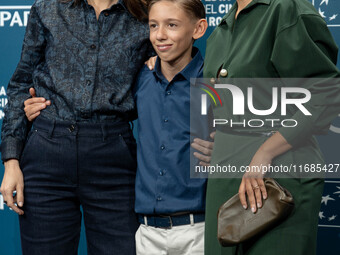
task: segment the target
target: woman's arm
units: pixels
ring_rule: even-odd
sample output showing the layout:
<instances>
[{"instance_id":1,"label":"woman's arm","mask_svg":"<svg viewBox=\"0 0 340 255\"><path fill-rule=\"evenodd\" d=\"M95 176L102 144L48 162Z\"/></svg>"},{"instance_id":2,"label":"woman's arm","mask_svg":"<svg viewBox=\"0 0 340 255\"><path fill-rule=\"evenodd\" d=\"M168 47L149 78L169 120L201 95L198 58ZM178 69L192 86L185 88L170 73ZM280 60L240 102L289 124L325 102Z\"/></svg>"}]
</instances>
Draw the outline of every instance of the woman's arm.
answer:
<instances>
[{"instance_id":1,"label":"woman's arm","mask_svg":"<svg viewBox=\"0 0 340 255\"><path fill-rule=\"evenodd\" d=\"M46 43L45 36L45 30L38 13L38 6L32 5L22 49L21 58L17 67L8 85L7 91L8 99L8 103L5 108L5 117L2 126L2 131L1 156L3 161L13 158L20 159L21 154L30 125L23 111L24 101L30 97L29 90L33 85L33 74L36 67L44 58L44 52Z\"/></svg>"},{"instance_id":2,"label":"woman's arm","mask_svg":"<svg viewBox=\"0 0 340 255\"><path fill-rule=\"evenodd\" d=\"M303 105L312 115L306 115L300 111L296 111L294 115L290 117L298 122L297 126L293 128L287 127L282 127L279 131L291 145L295 146L302 143L313 135L327 133L332 120L336 118L340 111L340 73L336 65L338 52L338 48L334 41L325 21L319 15L302 15L295 24L278 32L272 51L271 61L277 72L281 78L290 78L282 80L289 86L300 86L308 90L311 94L311 99ZM299 77L301 79L290 79Z\"/></svg>"},{"instance_id":3,"label":"woman's arm","mask_svg":"<svg viewBox=\"0 0 340 255\"><path fill-rule=\"evenodd\" d=\"M319 15L303 15L291 26L285 27L278 31L272 52L271 61L277 72L281 78L307 78L304 80L300 79L288 80L299 86L306 88L311 92L311 100L304 105L312 115L308 116L304 115L301 111L298 111L289 118L296 120L298 124L296 127L282 127L259 148L253 157L250 166L270 165L273 159L305 141L315 134L326 133L332 120L337 116L340 111L340 74L336 64L338 49L330 33L324 20ZM262 206L262 199L267 196L263 181L263 173L247 173L243 176L239 191L239 193L242 205L247 208L246 198L245 194L247 194L251 208L255 212L257 208Z\"/></svg>"},{"instance_id":4,"label":"woman's arm","mask_svg":"<svg viewBox=\"0 0 340 255\"><path fill-rule=\"evenodd\" d=\"M7 89L8 101L5 110L5 117L2 124L2 131L1 156L5 166L5 172L1 187L1 192L9 207L19 214L23 214L23 210L18 207L23 207L24 199L23 192L24 188L23 175L19 166L19 162L30 125L24 113L23 108L24 102L29 96L29 88L33 86L33 73L37 65L42 61L46 42L44 32L44 28L38 13L37 6L34 4L31 9L23 45L21 57L20 61L10 81ZM16 191L16 196L13 197L13 191Z\"/></svg>"}]
</instances>

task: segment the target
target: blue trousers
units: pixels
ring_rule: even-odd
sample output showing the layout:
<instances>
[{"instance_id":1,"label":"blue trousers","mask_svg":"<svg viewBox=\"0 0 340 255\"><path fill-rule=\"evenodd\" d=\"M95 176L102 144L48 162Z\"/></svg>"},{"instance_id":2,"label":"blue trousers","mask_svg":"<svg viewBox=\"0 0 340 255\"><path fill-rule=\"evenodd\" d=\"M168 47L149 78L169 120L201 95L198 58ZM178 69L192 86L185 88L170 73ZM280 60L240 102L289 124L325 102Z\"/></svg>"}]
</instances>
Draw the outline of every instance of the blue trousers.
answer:
<instances>
[{"instance_id":1,"label":"blue trousers","mask_svg":"<svg viewBox=\"0 0 340 255\"><path fill-rule=\"evenodd\" d=\"M20 164L24 177L24 215L19 217L21 236L22 250L24 255L72 255L77 254L82 216L80 209L82 205L86 233L88 254L93 255L131 255L135 254L135 233L139 225L134 210L134 191L136 167L136 144L129 123L91 124L83 123L70 123L50 121L42 117L38 117L34 123L20 160Z\"/></svg>"}]
</instances>

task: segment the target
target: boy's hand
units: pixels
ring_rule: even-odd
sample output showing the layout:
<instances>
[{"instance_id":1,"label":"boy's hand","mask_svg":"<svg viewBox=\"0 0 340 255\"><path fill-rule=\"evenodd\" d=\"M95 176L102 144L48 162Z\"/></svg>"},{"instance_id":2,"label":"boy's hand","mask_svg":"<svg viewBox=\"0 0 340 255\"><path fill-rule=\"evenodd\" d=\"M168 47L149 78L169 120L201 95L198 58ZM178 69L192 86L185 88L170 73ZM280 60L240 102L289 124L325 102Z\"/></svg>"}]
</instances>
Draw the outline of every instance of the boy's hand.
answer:
<instances>
[{"instance_id":1,"label":"boy's hand","mask_svg":"<svg viewBox=\"0 0 340 255\"><path fill-rule=\"evenodd\" d=\"M155 57L152 57L144 63L148 66L148 68L151 70L153 70L155 66L156 62L157 56L153 56Z\"/></svg>"},{"instance_id":2,"label":"boy's hand","mask_svg":"<svg viewBox=\"0 0 340 255\"><path fill-rule=\"evenodd\" d=\"M198 163L202 166L209 166L210 164L212 152L214 144L214 142L212 142L204 140L197 138L196 137L191 145L192 147L202 153L194 152L194 156L200 160L200 163ZM216 133L216 132L214 132L210 134L210 136L214 141L214 137Z\"/></svg>"},{"instance_id":3,"label":"boy's hand","mask_svg":"<svg viewBox=\"0 0 340 255\"><path fill-rule=\"evenodd\" d=\"M34 88L30 88L30 90L29 91L32 97L33 98L27 99L24 103L25 107L24 110L27 117L29 121L33 121L40 113L40 111L44 109L49 105L51 105L51 101L46 99L42 97L36 97L35 91Z\"/></svg>"}]
</instances>

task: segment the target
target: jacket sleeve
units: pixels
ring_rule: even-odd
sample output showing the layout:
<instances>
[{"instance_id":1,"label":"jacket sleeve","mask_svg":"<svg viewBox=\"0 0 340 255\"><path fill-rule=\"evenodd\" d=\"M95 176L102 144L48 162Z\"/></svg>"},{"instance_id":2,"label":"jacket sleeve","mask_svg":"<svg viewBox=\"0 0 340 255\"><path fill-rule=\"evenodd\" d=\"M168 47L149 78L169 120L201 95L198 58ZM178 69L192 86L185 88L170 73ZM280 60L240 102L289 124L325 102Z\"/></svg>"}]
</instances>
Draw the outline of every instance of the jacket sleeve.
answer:
<instances>
[{"instance_id":1,"label":"jacket sleeve","mask_svg":"<svg viewBox=\"0 0 340 255\"><path fill-rule=\"evenodd\" d=\"M44 28L38 13L36 5L33 5L31 9L29 18L24 39L20 61L8 85L7 91L8 99L8 103L5 108L5 118L3 119L1 135L1 157L3 161L5 161L12 158L19 159L26 139L30 124L25 115L24 108L24 101L30 97L29 88L33 86L33 73L36 67L44 58L45 41Z\"/></svg>"},{"instance_id":2,"label":"jacket sleeve","mask_svg":"<svg viewBox=\"0 0 340 255\"><path fill-rule=\"evenodd\" d=\"M283 127L278 130L293 147L315 134L323 134L327 133L332 120L340 113L340 76L339 71L336 65L338 49L328 28L325 21L318 15L301 15L298 19L296 23L283 29L277 34L274 45L271 60L278 73L281 78L301 78L298 85L309 90L311 94L311 99L303 105L312 115L306 115L301 111L296 111L291 118L297 121L297 126L293 127Z\"/></svg>"}]
</instances>

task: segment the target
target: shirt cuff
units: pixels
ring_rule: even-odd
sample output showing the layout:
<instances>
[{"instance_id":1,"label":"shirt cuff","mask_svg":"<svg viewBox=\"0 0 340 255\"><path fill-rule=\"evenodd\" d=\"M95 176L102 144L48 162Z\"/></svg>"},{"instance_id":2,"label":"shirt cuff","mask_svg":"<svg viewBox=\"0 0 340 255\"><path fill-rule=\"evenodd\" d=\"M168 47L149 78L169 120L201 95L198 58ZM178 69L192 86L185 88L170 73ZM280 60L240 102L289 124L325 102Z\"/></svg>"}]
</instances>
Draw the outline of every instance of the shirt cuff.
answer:
<instances>
[{"instance_id":1,"label":"shirt cuff","mask_svg":"<svg viewBox=\"0 0 340 255\"><path fill-rule=\"evenodd\" d=\"M7 138L1 142L1 160L4 162L10 159L18 159L19 161L22 152L23 146L23 142L17 139L10 137Z\"/></svg>"}]
</instances>

